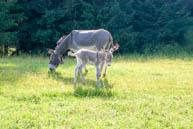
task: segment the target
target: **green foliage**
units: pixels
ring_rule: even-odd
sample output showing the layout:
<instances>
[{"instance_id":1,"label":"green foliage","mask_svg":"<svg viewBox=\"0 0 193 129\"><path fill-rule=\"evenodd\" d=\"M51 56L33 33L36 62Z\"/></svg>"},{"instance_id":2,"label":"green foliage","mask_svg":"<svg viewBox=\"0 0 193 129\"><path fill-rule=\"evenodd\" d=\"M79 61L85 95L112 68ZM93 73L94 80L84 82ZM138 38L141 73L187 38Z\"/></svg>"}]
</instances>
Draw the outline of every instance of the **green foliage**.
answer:
<instances>
[{"instance_id":1,"label":"green foliage","mask_svg":"<svg viewBox=\"0 0 193 129\"><path fill-rule=\"evenodd\" d=\"M187 29L186 33L184 35L184 47L185 45L188 50L189 51L193 51L193 27L189 27L191 28Z\"/></svg>"},{"instance_id":2,"label":"green foliage","mask_svg":"<svg viewBox=\"0 0 193 129\"><path fill-rule=\"evenodd\" d=\"M17 42L16 34L17 33L13 31L13 27L15 27L17 25L14 19L15 18L14 14L12 14L11 10L14 6L15 1L5 1L1 0L0 3L0 48L2 48L2 46L7 45L11 46L15 46Z\"/></svg>"},{"instance_id":3,"label":"green foliage","mask_svg":"<svg viewBox=\"0 0 193 129\"><path fill-rule=\"evenodd\" d=\"M184 45L188 40L186 34L190 33L189 28L193 26L193 5L191 1L177 0L112 0L62 0L38 0L34 1L28 0L17 0L16 4L13 4L15 8L12 13L21 13L20 20L17 29L18 34L16 39L20 42L15 46L24 52L31 53L36 53L45 52L47 48L54 48L56 45L56 41L62 36L70 33L74 29L79 29L83 30L88 29L96 29L103 28L108 30L112 33L114 40L120 42L120 53L151 53L157 51L158 47L167 47L169 43L172 47L173 42L182 47L188 47ZM14 21L9 20L11 24ZM2 36L5 38L10 36ZM10 14L5 16L11 16Z\"/></svg>"}]
</instances>

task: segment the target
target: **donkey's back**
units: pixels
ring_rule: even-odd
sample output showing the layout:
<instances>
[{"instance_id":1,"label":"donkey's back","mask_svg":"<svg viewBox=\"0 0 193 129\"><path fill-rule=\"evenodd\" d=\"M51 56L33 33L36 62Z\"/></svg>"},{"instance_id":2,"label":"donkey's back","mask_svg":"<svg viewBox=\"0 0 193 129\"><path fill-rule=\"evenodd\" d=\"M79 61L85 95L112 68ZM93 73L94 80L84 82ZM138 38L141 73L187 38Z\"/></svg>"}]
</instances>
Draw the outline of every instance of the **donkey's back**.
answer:
<instances>
[{"instance_id":1,"label":"donkey's back","mask_svg":"<svg viewBox=\"0 0 193 129\"><path fill-rule=\"evenodd\" d=\"M108 48L111 46L109 45L113 45L113 40L111 35L109 31L102 29L98 29L100 30L74 30L71 32L72 40L72 50L73 48L77 49L84 48L89 48L87 49L91 48L91 49L95 47L99 51L103 49Z\"/></svg>"}]
</instances>

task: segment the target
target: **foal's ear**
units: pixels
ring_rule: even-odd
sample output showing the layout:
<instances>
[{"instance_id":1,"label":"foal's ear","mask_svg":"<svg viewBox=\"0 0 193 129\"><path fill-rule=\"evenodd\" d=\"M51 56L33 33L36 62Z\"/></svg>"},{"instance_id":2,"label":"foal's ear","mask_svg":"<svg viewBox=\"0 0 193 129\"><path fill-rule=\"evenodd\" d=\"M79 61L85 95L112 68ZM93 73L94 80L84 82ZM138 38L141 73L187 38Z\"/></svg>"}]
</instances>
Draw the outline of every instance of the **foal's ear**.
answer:
<instances>
[{"instance_id":1,"label":"foal's ear","mask_svg":"<svg viewBox=\"0 0 193 129\"><path fill-rule=\"evenodd\" d=\"M114 49L116 52L118 50L120 46L118 42L116 42Z\"/></svg>"},{"instance_id":2,"label":"foal's ear","mask_svg":"<svg viewBox=\"0 0 193 129\"><path fill-rule=\"evenodd\" d=\"M49 54L53 54L54 52L54 50L52 49L47 49Z\"/></svg>"},{"instance_id":3,"label":"foal's ear","mask_svg":"<svg viewBox=\"0 0 193 129\"><path fill-rule=\"evenodd\" d=\"M116 42L114 47L114 44L111 49L112 53L113 52L118 50L120 46L118 42Z\"/></svg>"}]
</instances>

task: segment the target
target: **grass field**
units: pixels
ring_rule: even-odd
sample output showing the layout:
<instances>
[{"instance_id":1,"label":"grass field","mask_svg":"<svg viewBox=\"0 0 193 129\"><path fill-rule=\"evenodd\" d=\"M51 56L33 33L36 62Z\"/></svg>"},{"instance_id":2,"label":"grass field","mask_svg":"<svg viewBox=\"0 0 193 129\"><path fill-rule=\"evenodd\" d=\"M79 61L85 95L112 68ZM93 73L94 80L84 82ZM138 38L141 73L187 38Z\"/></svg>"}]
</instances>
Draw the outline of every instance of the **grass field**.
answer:
<instances>
[{"instance_id":1,"label":"grass field","mask_svg":"<svg viewBox=\"0 0 193 129\"><path fill-rule=\"evenodd\" d=\"M171 128L188 129L193 128L193 57L182 58L152 57L130 56L123 56L115 57L111 66L108 70L106 78L101 78L102 84L102 88L97 88L94 66L88 66L89 72L85 77L87 81L86 85L82 85L80 77L78 85L75 88L73 84L74 72L73 73L76 63L75 59L70 58L66 58L63 65L60 65L55 73L48 72L48 57L39 57L21 56L19 57L8 57L0 58L0 128L4 129L9 128L48 128L84 128L86 129L91 128L104 129L113 128L117 129L132 128Z\"/></svg>"}]
</instances>

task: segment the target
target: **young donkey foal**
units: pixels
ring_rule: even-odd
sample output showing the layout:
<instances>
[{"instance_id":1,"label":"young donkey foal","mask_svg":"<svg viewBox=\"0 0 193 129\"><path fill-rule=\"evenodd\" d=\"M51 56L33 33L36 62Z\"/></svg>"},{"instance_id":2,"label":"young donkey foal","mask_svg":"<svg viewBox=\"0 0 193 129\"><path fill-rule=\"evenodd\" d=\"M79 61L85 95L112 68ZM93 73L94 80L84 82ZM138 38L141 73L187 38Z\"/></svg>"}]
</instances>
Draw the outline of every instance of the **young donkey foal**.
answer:
<instances>
[{"instance_id":1,"label":"young donkey foal","mask_svg":"<svg viewBox=\"0 0 193 129\"><path fill-rule=\"evenodd\" d=\"M83 67L86 67L86 64L90 63L94 65L96 68L96 73L97 83L99 87L101 86L101 82L100 82L99 78L101 75L102 70L105 63L105 69L103 75L104 77L106 74L107 67L111 65L111 62L113 57L113 53L116 49L117 51L119 47L116 43L116 47L112 48L114 49L103 51L96 51L85 49L81 49L75 53L69 52L68 55L71 56L75 56L77 61L77 65L75 69L75 75L74 82L76 85L77 81L77 75L79 71L82 78L83 83L86 83L86 81L83 75L82 70Z\"/></svg>"}]
</instances>

